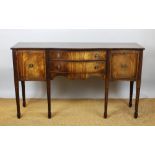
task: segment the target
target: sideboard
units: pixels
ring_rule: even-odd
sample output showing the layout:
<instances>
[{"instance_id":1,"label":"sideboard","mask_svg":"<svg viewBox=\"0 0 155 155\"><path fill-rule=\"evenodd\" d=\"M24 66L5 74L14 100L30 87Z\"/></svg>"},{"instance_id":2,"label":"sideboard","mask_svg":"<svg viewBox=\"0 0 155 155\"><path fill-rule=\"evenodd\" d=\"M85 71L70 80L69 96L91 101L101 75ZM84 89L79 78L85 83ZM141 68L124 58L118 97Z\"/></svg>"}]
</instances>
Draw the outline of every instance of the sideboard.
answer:
<instances>
[{"instance_id":1,"label":"sideboard","mask_svg":"<svg viewBox=\"0 0 155 155\"><path fill-rule=\"evenodd\" d=\"M47 84L48 115L48 118L51 118L51 81L57 76L64 76L69 79L86 79L90 77L95 76L102 78L105 82L105 91L104 114L104 118L107 118L108 97L109 87L109 82L117 80L129 81L130 83L129 108L132 106L133 88L134 82L136 82L136 92L135 107L134 118L138 118L138 108L140 92L141 80L142 67L143 53L144 48L136 43L64 43L45 43L41 43L18 43L11 48L13 57L14 78L16 99L17 111L17 117L21 118L20 106L19 89L19 81L21 82L22 90L23 106L26 107L25 90L25 81L45 81Z\"/></svg>"}]
</instances>

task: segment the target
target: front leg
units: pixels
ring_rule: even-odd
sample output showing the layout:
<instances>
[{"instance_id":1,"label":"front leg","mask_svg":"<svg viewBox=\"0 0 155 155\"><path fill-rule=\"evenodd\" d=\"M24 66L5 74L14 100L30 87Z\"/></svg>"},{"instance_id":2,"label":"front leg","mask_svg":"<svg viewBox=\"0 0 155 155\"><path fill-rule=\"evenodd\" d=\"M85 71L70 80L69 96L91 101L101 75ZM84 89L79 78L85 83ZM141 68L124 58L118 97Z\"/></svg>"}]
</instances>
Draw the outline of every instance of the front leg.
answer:
<instances>
[{"instance_id":1,"label":"front leg","mask_svg":"<svg viewBox=\"0 0 155 155\"><path fill-rule=\"evenodd\" d=\"M108 97L109 85L109 81L110 67L109 68L110 64L110 51L107 51L106 56L106 60L107 58L106 62L106 66L105 79L105 97L104 112L104 118L107 118L107 113L108 101Z\"/></svg>"},{"instance_id":2,"label":"front leg","mask_svg":"<svg viewBox=\"0 0 155 155\"><path fill-rule=\"evenodd\" d=\"M134 81L130 81L130 94L129 107L132 107L132 104L133 92Z\"/></svg>"},{"instance_id":3,"label":"front leg","mask_svg":"<svg viewBox=\"0 0 155 155\"><path fill-rule=\"evenodd\" d=\"M141 80L142 66L143 55L143 51L141 51L139 55L139 61L138 70L138 74L136 82L136 94L135 109L134 118L137 118L138 116L138 112L139 98L140 94Z\"/></svg>"},{"instance_id":4,"label":"front leg","mask_svg":"<svg viewBox=\"0 0 155 155\"><path fill-rule=\"evenodd\" d=\"M15 82L15 91L16 99L17 113L17 118L21 118L20 105L19 92L19 81L15 79L14 84Z\"/></svg>"},{"instance_id":5,"label":"front leg","mask_svg":"<svg viewBox=\"0 0 155 155\"><path fill-rule=\"evenodd\" d=\"M104 118L107 118L107 114L108 100L108 94L109 88L109 84L108 80L105 80L105 98L104 111Z\"/></svg>"},{"instance_id":6,"label":"front leg","mask_svg":"<svg viewBox=\"0 0 155 155\"><path fill-rule=\"evenodd\" d=\"M134 118L137 118L138 116L138 107L139 103L140 89L140 81L137 81L136 84L136 96L135 105L135 109Z\"/></svg>"},{"instance_id":7,"label":"front leg","mask_svg":"<svg viewBox=\"0 0 155 155\"><path fill-rule=\"evenodd\" d=\"M23 107L26 107L26 103L25 94L25 81L21 81L22 91L22 95L23 103Z\"/></svg>"},{"instance_id":8,"label":"front leg","mask_svg":"<svg viewBox=\"0 0 155 155\"><path fill-rule=\"evenodd\" d=\"M47 80L47 92L48 106L48 118L51 118L51 84L50 80Z\"/></svg>"}]
</instances>

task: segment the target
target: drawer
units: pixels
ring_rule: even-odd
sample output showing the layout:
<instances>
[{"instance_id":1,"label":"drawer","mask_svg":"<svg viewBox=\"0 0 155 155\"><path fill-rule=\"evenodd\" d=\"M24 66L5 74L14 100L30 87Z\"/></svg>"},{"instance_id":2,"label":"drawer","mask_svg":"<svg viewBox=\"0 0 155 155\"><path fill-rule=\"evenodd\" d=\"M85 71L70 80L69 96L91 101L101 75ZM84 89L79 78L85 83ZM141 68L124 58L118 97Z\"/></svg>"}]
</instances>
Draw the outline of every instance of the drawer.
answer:
<instances>
[{"instance_id":1,"label":"drawer","mask_svg":"<svg viewBox=\"0 0 155 155\"><path fill-rule=\"evenodd\" d=\"M138 56L138 52L134 51L130 51L124 50L118 51L119 50L115 51L112 51L111 54L111 58L110 62L111 62L110 66L111 79L135 79L137 75Z\"/></svg>"},{"instance_id":2,"label":"drawer","mask_svg":"<svg viewBox=\"0 0 155 155\"><path fill-rule=\"evenodd\" d=\"M88 51L77 51L73 50L75 51L63 50L64 51L60 50L62 51L56 50L51 50L49 54L49 59L56 60L105 60L106 58L106 51L102 50L100 50L94 51L96 50Z\"/></svg>"},{"instance_id":3,"label":"drawer","mask_svg":"<svg viewBox=\"0 0 155 155\"><path fill-rule=\"evenodd\" d=\"M57 61L50 61L50 72L61 73L104 73L105 69L105 61L89 62L73 62Z\"/></svg>"},{"instance_id":4,"label":"drawer","mask_svg":"<svg viewBox=\"0 0 155 155\"><path fill-rule=\"evenodd\" d=\"M46 76L46 72L45 57L45 52L42 50L18 50L17 53L17 65L18 75L19 79L26 80L45 80Z\"/></svg>"}]
</instances>

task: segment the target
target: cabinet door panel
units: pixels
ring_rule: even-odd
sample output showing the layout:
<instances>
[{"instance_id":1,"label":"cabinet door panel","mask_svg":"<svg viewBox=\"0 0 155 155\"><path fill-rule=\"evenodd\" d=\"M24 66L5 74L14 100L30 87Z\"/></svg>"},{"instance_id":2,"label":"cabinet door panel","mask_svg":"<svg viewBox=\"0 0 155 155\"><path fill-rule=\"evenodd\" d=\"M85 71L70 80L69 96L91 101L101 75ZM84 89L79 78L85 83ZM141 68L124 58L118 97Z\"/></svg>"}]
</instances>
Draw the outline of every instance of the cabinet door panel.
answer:
<instances>
[{"instance_id":1,"label":"cabinet door panel","mask_svg":"<svg viewBox=\"0 0 155 155\"><path fill-rule=\"evenodd\" d=\"M113 52L112 50L111 55L111 59L110 63L111 61L110 67L111 65L111 79L135 79L137 75L137 71L138 57L138 52L134 51L115 51Z\"/></svg>"},{"instance_id":2,"label":"cabinet door panel","mask_svg":"<svg viewBox=\"0 0 155 155\"><path fill-rule=\"evenodd\" d=\"M24 50L17 52L18 71L19 75L18 73L19 79L26 80L45 80L46 76L45 53L43 50Z\"/></svg>"}]
</instances>

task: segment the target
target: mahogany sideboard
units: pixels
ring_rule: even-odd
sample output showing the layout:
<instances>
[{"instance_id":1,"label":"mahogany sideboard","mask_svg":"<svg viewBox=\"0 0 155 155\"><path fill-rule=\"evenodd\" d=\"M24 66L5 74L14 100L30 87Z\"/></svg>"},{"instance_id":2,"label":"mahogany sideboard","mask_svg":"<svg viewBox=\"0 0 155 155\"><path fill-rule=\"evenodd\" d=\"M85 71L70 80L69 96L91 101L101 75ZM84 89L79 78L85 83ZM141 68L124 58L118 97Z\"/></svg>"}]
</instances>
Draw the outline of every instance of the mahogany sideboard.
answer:
<instances>
[{"instance_id":1,"label":"mahogany sideboard","mask_svg":"<svg viewBox=\"0 0 155 155\"><path fill-rule=\"evenodd\" d=\"M132 106L133 88L134 82L136 82L136 92L135 107L134 118L138 118L138 108L140 92L141 78L142 67L143 53L144 48L136 43L18 43L11 48L13 56L14 78L16 99L17 111L17 117L20 118L21 116L20 108L19 87L19 81L21 81L22 90L23 106L26 107L25 90L25 81L45 81L47 84L48 115L48 118L51 118L51 86L50 82L57 76L64 76L70 79L86 79L92 76L96 76L102 78L105 82L105 93L104 114L104 118L107 118L108 94L110 81L119 80L129 81L130 83L129 108Z\"/></svg>"}]
</instances>

